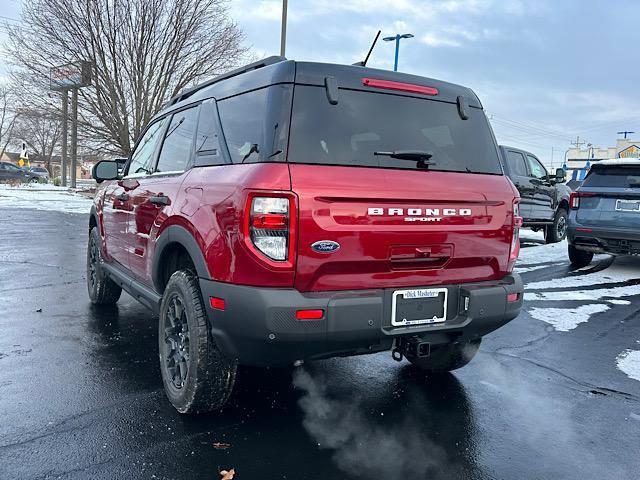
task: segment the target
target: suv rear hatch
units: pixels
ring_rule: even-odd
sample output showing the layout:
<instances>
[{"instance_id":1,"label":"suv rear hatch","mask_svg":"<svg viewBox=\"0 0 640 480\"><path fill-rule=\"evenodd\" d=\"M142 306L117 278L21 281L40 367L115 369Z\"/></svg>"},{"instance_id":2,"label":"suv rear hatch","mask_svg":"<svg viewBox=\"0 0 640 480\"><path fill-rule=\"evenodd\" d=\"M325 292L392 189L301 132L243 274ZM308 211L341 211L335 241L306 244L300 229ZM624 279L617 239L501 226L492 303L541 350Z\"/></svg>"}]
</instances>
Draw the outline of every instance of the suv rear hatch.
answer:
<instances>
[{"instance_id":1,"label":"suv rear hatch","mask_svg":"<svg viewBox=\"0 0 640 480\"><path fill-rule=\"evenodd\" d=\"M295 286L300 291L359 289L446 284L498 279L507 274L512 237L515 191L502 172L494 139L483 111L475 95L466 89L421 78L411 76L412 84L390 81L372 82L361 73L386 75L390 73L352 67L343 67L357 73L357 79L346 75L330 78L322 85L310 74L297 73L289 139L288 158L293 192L298 196L299 216Z\"/></svg>"},{"instance_id":2,"label":"suv rear hatch","mask_svg":"<svg viewBox=\"0 0 640 480\"><path fill-rule=\"evenodd\" d=\"M640 227L640 162L622 160L611 162L607 161L593 165L579 190L573 194L571 202L573 208L577 207L576 219L581 225L596 228L612 228L618 230L625 230L638 231Z\"/></svg>"}]
</instances>

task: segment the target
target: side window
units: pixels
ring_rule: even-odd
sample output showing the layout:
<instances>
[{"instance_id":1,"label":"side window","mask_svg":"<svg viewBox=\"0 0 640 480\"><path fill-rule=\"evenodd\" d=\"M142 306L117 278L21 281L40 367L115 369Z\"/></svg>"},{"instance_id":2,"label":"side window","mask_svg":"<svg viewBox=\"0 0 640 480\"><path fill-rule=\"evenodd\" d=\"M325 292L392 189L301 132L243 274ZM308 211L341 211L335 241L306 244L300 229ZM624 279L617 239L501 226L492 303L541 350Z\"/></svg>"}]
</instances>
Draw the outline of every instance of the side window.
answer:
<instances>
[{"instance_id":1,"label":"side window","mask_svg":"<svg viewBox=\"0 0 640 480\"><path fill-rule=\"evenodd\" d=\"M527 154L527 160L529 165L529 169L532 177L539 179L546 180L548 176L547 172L543 165L535 158Z\"/></svg>"},{"instance_id":2,"label":"side window","mask_svg":"<svg viewBox=\"0 0 640 480\"><path fill-rule=\"evenodd\" d=\"M288 137L290 109L292 98L292 85L275 85L218 101L217 104L225 140L233 163L247 163L284 161Z\"/></svg>"},{"instance_id":3,"label":"side window","mask_svg":"<svg viewBox=\"0 0 640 480\"><path fill-rule=\"evenodd\" d=\"M197 121L199 108L193 107L188 109L177 112L172 116L171 121L167 129L157 165L156 172L181 172L185 170L191 159L193 144Z\"/></svg>"},{"instance_id":4,"label":"side window","mask_svg":"<svg viewBox=\"0 0 640 480\"><path fill-rule=\"evenodd\" d=\"M136 146L134 151L127 171L127 175L132 176L138 176L150 174L153 167L154 153L159 142L162 131L166 121L166 117L151 125L144 134Z\"/></svg>"},{"instance_id":5,"label":"side window","mask_svg":"<svg viewBox=\"0 0 640 480\"><path fill-rule=\"evenodd\" d=\"M519 152L511 151L507 151L507 161L510 169L513 175L524 176L529 176L526 168L525 161L523 154Z\"/></svg>"},{"instance_id":6,"label":"side window","mask_svg":"<svg viewBox=\"0 0 640 480\"><path fill-rule=\"evenodd\" d=\"M195 166L220 165L226 164L226 162L221 150L220 135L218 124L218 113L216 107L215 100L211 99L202 103L199 116L195 149L196 155Z\"/></svg>"}]
</instances>

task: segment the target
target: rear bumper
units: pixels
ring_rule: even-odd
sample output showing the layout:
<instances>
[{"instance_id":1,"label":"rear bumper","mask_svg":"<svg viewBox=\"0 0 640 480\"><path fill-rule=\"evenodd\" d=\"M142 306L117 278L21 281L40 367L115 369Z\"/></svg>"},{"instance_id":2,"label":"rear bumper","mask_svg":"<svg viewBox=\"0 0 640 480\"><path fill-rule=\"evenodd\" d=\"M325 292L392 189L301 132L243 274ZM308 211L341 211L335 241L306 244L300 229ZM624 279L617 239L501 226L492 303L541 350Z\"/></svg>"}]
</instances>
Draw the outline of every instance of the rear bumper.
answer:
<instances>
[{"instance_id":1,"label":"rear bumper","mask_svg":"<svg viewBox=\"0 0 640 480\"><path fill-rule=\"evenodd\" d=\"M627 229L593 228L592 227L571 225L567 231L567 238L569 243L578 249L595 253L607 253L623 255L636 255L640 254L640 232Z\"/></svg>"},{"instance_id":2,"label":"rear bumper","mask_svg":"<svg viewBox=\"0 0 640 480\"><path fill-rule=\"evenodd\" d=\"M406 327L391 327L392 289L382 289L301 293L295 290L232 285L200 278L200 284L210 322L213 337L228 355L237 358L241 364L258 366L285 365L295 361L370 353L390 349L395 337L418 335L431 344L442 344L457 341L466 341L484 336L518 316L522 305L523 285L519 275L511 274L498 281L453 285L448 285L447 318L444 323ZM321 320L298 321L295 314L298 309L323 309L325 313ZM210 296L224 299L224 310L213 309L209 303ZM518 301L507 302L507 295L518 293Z\"/></svg>"}]
</instances>

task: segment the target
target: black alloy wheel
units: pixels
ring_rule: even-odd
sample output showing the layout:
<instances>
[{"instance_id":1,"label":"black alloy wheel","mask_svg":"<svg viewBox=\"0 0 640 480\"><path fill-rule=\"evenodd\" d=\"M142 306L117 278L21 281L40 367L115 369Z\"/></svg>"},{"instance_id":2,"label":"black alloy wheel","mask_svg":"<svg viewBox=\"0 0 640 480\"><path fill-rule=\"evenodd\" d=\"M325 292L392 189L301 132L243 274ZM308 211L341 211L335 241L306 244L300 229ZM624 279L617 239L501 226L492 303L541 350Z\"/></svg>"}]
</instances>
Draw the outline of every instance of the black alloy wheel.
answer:
<instances>
[{"instance_id":1,"label":"black alloy wheel","mask_svg":"<svg viewBox=\"0 0 640 480\"><path fill-rule=\"evenodd\" d=\"M169 300L164 317L164 324L165 366L167 373L173 387L180 390L185 384L188 377L189 369L189 328L183 301L178 294L174 294Z\"/></svg>"}]
</instances>

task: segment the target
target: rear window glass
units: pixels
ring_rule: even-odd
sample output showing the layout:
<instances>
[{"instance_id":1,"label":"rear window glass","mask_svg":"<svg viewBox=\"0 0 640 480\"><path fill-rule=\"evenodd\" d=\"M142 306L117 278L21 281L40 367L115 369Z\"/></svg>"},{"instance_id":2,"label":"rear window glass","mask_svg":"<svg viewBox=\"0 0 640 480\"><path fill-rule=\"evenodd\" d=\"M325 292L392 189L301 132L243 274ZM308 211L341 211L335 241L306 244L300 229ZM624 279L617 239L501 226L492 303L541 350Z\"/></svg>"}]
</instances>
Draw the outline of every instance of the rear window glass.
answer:
<instances>
[{"instance_id":1,"label":"rear window glass","mask_svg":"<svg viewBox=\"0 0 640 480\"><path fill-rule=\"evenodd\" d=\"M286 148L288 129L288 119L290 112L292 85L274 85L218 101L218 109L224 135L231 158L233 163L249 163L282 161L286 160Z\"/></svg>"},{"instance_id":2,"label":"rear window glass","mask_svg":"<svg viewBox=\"0 0 640 480\"><path fill-rule=\"evenodd\" d=\"M297 85L295 89L288 158L288 162L358 166L415 169L417 162L413 160L394 159L387 156L374 155L375 151L382 152L405 150L426 151L431 153L429 170L499 174L502 172L496 147L483 111L469 107L469 120L461 120L455 104L398 95L339 89L338 105L330 105L323 87L303 86Z\"/></svg>"},{"instance_id":3,"label":"rear window glass","mask_svg":"<svg viewBox=\"0 0 640 480\"><path fill-rule=\"evenodd\" d=\"M583 182L582 186L587 187L603 187L636 188L640 188L640 164L633 166L623 166L600 167L592 168Z\"/></svg>"}]
</instances>

